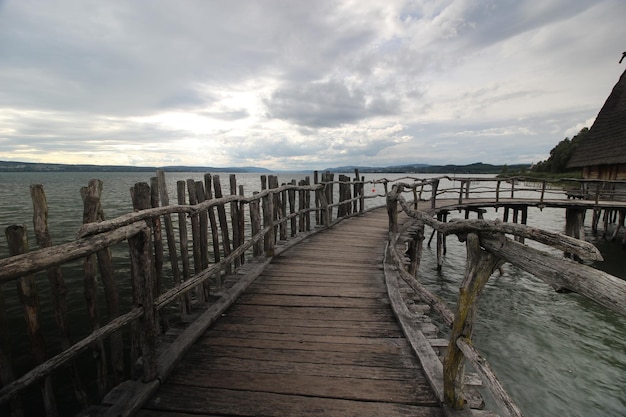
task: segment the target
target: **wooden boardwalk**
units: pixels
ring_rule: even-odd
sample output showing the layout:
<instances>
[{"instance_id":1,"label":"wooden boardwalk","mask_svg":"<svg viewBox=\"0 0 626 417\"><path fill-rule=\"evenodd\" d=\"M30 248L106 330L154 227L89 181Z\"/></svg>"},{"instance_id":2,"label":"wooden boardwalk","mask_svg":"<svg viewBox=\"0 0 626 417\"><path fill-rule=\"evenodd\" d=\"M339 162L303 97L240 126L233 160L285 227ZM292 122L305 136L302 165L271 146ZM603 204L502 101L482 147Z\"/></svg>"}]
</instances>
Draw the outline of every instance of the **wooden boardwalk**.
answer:
<instances>
[{"instance_id":1,"label":"wooden boardwalk","mask_svg":"<svg viewBox=\"0 0 626 417\"><path fill-rule=\"evenodd\" d=\"M140 412L139 416L276 416L442 416L437 400L395 319L388 300L383 276L382 261L388 226L386 210L382 209L343 221L331 229L318 233L274 259L272 263L227 311L193 346Z\"/></svg>"}]
</instances>

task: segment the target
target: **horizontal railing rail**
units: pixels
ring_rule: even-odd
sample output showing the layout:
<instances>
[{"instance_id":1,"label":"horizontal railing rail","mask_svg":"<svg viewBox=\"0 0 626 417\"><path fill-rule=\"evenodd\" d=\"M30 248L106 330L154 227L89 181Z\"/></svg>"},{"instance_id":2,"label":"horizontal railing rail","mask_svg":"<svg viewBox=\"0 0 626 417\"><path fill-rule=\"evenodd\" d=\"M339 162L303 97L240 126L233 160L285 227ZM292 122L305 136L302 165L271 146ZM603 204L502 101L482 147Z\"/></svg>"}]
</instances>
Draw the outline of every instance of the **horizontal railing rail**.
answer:
<instances>
[{"instance_id":1,"label":"horizontal railing rail","mask_svg":"<svg viewBox=\"0 0 626 417\"><path fill-rule=\"evenodd\" d=\"M443 364L443 379L433 375L429 378L444 405L452 409L464 409L466 403L464 393L464 362L469 361L481 376L485 385L492 393L500 408L508 416L522 416L521 412L507 393L486 361L472 344L473 328L477 311L476 304L483 288L494 270L504 262L508 262L538 277L555 287L570 289L614 311L626 316L626 282L613 276L583 264L530 247L517 241L521 238L531 239L586 260L601 260L602 256L592 244L569 236L520 224L511 224L498 221L459 219L445 223L433 217L430 211L419 211L403 197L403 192L420 188L422 184L395 183L387 196L387 205L389 216L389 258L394 264L401 278L427 303L440 314L444 322L451 329L449 345ZM455 235L462 241L466 242L467 262L465 276L461 284L457 305L454 312L438 297L426 288L418 279L425 225L442 235ZM417 232L412 233L409 254L409 268L405 267L406 263L405 254L397 251L396 246L402 234L398 224L398 211L403 211L414 221ZM432 181L433 190L437 190L436 179ZM465 185L458 189L466 190Z\"/></svg>"}]
</instances>

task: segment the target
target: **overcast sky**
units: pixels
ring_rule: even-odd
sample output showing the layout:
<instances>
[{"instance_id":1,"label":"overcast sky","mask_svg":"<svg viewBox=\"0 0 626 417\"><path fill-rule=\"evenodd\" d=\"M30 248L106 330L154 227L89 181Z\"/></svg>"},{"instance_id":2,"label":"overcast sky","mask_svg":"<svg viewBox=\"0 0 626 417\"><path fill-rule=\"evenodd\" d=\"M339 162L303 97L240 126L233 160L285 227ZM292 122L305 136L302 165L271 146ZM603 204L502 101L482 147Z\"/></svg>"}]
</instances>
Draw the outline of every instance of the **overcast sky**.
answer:
<instances>
[{"instance_id":1,"label":"overcast sky","mask_svg":"<svg viewBox=\"0 0 626 417\"><path fill-rule=\"evenodd\" d=\"M0 160L38 162L133 165L260 166L272 169L318 169L346 165L384 166L409 163L456 164L479 162L498 164L530 163L545 159L558 142L591 124L626 66L617 63L626 47L626 0L480 0L236 1L0 0Z\"/></svg>"}]
</instances>

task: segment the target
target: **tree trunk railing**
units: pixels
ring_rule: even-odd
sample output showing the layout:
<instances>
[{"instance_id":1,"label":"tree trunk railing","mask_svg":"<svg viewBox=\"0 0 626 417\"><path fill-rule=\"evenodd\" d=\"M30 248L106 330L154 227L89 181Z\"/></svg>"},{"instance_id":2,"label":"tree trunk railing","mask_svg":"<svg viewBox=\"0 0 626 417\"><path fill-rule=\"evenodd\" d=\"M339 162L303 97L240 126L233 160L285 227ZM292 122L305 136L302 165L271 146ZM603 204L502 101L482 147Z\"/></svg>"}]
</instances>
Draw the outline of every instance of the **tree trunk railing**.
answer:
<instances>
[{"instance_id":1,"label":"tree trunk railing","mask_svg":"<svg viewBox=\"0 0 626 417\"><path fill-rule=\"evenodd\" d=\"M103 183L94 179L82 191L84 203L84 222L75 240L54 246L47 234L47 208L42 185L32 186L35 230L40 249L29 251L24 226L10 226L6 236L15 242L16 250L8 258L0 259L0 285L13 282L19 284L23 294L21 298L32 340L35 365L19 376L13 368L4 303L8 296L6 291L0 293L0 404L0 410L14 416L23 415L22 392L32 386L40 386L46 416L58 416L58 410L50 380L61 367L69 369L76 403L79 408L100 400L109 389L124 380L140 380L148 387L152 387L170 371L190 340L177 340L168 352L158 354L159 335L167 330L171 316L184 316L199 305L212 310L225 309L247 283L230 282L231 288L222 288L228 272L257 259L270 260L277 244L286 240L296 240L314 231L310 219L314 215L316 228L331 227L343 218L364 212L366 198L364 191L366 182L356 171L354 180L343 176L336 182L330 173L322 173L322 182L310 184L310 179L279 185L276 176L261 177L263 190L246 197L233 176L229 178L229 194L223 197L219 176L206 174L203 181L177 181L178 204L170 204L163 172L159 170L149 183L138 183L130 190L135 211L105 221L100 199ZM67 281L61 274L67 264L83 260L84 291L91 324L88 334L71 334L67 321ZM46 345L48 353L58 349L60 353L49 356L44 349L35 273L47 271L54 300L57 325L62 334L61 346ZM91 393L89 401L76 366L77 360L81 360L81 367L97 365L97 393ZM125 362L120 357L123 332L130 332L130 359ZM98 307L98 283L102 281L107 302L105 307ZM130 287L131 300L121 300L119 286ZM128 255L119 255L118 243L128 243ZM91 360L80 354L90 349L94 350ZM120 412L127 416L132 407L124 405ZM116 273L114 269L131 271L129 275ZM219 301L208 302L214 292ZM119 304L128 305L124 311Z\"/></svg>"},{"instance_id":2,"label":"tree trunk railing","mask_svg":"<svg viewBox=\"0 0 626 417\"><path fill-rule=\"evenodd\" d=\"M522 416L521 412L511 399L486 361L472 344L473 325L476 319L478 299L492 272L504 262L508 262L538 277L556 288L565 288L578 293L614 311L626 316L626 282L613 276L567 258L562 258L520 243L519 238L530 239L587 260L601 260L602 256L592 244L569 236L520 224L514 224L497 221L459 219L448 222L440 221L432 217L432 211L418 211L403 197L402 193L423 186L419 184L395 183L387 196L387 206L389 218L388 260L397 273L419 297L441 315L444 323L451 328L448 349L441 368L436 367L428 378L446 409L453 410L466 410L464 391L464 364L468 360L482 378L484 385L491 393L502 411L509 416ZM418 267L420 262L425 225L444 235L456 235L460 241L466 242L467 256L465 276L461 284L457 306L454 312L440 299L420 283ZM398 228L398 210L405 212L413 221L413 226L417 228L409 245L409 268L405 268L406 258L396 248L403 231ZM458 202L462 201L469 189L469 180L463 180L458 190ZM428 375L429 366L424 367ZM424 362L430 363L427 357ZM444 373L442 377L437 372Z\"/></svg>"}]
</instances>

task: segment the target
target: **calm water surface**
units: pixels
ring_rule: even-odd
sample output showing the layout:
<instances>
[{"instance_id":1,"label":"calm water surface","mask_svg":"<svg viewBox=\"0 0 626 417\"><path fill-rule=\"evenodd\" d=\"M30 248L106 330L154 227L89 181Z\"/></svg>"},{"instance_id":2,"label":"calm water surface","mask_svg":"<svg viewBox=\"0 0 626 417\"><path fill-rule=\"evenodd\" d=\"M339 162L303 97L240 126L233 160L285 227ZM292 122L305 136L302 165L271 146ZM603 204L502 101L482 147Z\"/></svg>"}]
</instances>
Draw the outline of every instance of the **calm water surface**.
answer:
<instances>
[{"instance_id":1,"label":"calm water surface","mask_svg":"<svg viewBox=\"0 0 626 417\"><path fill-rule=\"evenodd\" d=\"M509 392L527 416L605 416L626 417L626 319L575 294L558 294L540 280L510 265L505 265L503 275L494 274L487 286L480 302L479 320L475 330L475 343L488 359ZM32 207L29 184L40 183L44 185L49 207L49 224L53 243L64 243L74 238L82 222L82 202L78 190L92 178L102 179L104 186L102 201L106 218L113 218L132 210L128 189L138 181L149 181L150 173L0 173L0 228L22 223L32 230ZM449 237L447 253L442 271L436 271L436 249L425 247L420 279L451 303L456 299L465 264L465 247L453 237ZM79 262L63 270L69 291L68 301L73 334L77 335L87 331L82 324L84 315L81 274L83 265ZM594 266L626 279L626 252L617 244L592 236L588 228L587 238L600 248L606 260ZM20 308L14 298L14 285L2 285L16 348L28 346ZM530 225L560 232L564 230L564 209L531 210L528 215ZM49 286L45 278L37 276L45 317L48 341L56 339L50 305ZM175 203L176 181L191 178L202 180L202 174L196 173L166 174L170 200ZM237 174L238 184L243 184L246 196L260 189L259 174ZM309 174L280 174L279 182L298 180ZM381 184L365 187L369 195L384 192ZM228 174L220 174L224 194L229 194ZM6 257L8 253L5 240L0 238L0 257ZM502 218L502 212L489 211L486 218ZM31 365L16 358L16 368L25 368ZM377 179L383 175L368 175L365 179ZM123 244L118 250L121 255L127 250ZM369 203L384 204L384 198ZM384 174L389 180L400 176ZM31 234L31 248L37 246Z\"/></svg>"}]
</instances>

